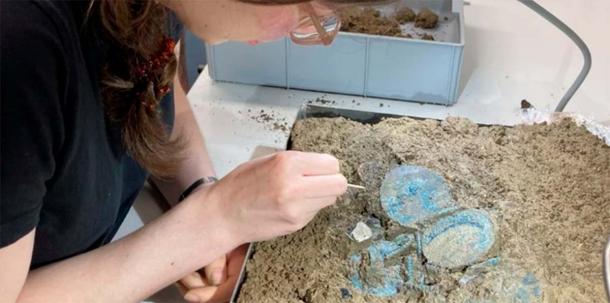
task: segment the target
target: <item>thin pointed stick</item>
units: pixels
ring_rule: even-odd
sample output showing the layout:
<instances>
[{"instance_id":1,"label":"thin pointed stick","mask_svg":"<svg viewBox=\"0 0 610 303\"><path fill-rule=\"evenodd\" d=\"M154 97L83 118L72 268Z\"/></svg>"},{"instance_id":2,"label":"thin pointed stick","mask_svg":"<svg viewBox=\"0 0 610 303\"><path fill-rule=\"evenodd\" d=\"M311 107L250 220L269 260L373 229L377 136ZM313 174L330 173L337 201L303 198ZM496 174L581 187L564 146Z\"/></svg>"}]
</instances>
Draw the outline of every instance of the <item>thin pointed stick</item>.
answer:
<instances>
[{"instance_id":1,"label":"thin pointed stick","mask_svg":"<svg viewBox=\"0 0 610 303\"><path fill-rule=\"evenodd\" d=\"M347 187L350 188L365 190L366 188L363 186L351 184L348 184Z\"/></svg>"}]
</instances>

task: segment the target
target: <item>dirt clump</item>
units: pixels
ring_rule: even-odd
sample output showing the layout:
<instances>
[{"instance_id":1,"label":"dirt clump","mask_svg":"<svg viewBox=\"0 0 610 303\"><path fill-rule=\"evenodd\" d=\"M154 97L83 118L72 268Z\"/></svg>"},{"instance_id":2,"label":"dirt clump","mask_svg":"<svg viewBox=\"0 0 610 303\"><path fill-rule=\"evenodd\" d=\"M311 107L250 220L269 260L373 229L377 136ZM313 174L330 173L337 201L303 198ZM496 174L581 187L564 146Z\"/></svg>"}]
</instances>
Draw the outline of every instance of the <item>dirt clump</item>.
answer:
<instances>
[{"instance_id":1,"label":"dirt clump","mask_svg":"<svg viewBox=\"0 0 610 303\"><path fill-rule=\"evenodd\" d=\"M430 29L436 28L439 20L439 16L427 8L422 9L417 15L410 7L405 6L396 10L394 14L387 16L383 14L378 10L374 8L354 8L341 10L340 15L342 22L341 31L348 32L397 37L410 38L414 38L414 35L404 32L400 26L411 22L415 22L415 27ZM427 33L415 35L424 40L435 40L433 35Z\"/></svg>"},{"instance_id":2,"label":"dirt clump","mask_svg":"<svg viewBox=\"0 0 610 303\"><path fill-rule=\"evenodd\" d=\"M415 21L415 26L421 28L429 29L436 28L438 23L439 18L438 15L427 8L423 8L417 15Z\"/></svg>"},{"instance_id":3,"label":"dirt clump","mask_svg":"<svg viewBox=\"0 0 610 303\"><path fill-rule=\"evenodd\" d=\"M255 245L254 253L246 268L246 278L241 290L238 302L326 302L330 303L441 302L600 302L605 295L602 277L601 252L610 228L610 147L570 119L550 124L504 126L480 126L466 119L452 118L443 121L402 118L389 118L375 124L364 124L342 118L309 118L296 122L291 134L292 149L333 154L340 160L342 172L351 183L366 186L367 190L350 190L338 200L336 205L322 210L309 225L299 232ZM360 243L350 239L349 232L357 222L366 222L381 239L391 241L401 234L414 231L389 219L380 202L380 187L386 173L398 165L416 165L435 171L447 182L453 199L459 207L485 211L493 217L496 230L496 245L486 262L456 270L439 269L423 259L405 259L401 254L388 259L383 266L400 268L424 275L413 283L403 275L394 277L405 281L394 296L385 297L365 292L350 278L355 266L350 258L356 252L364 252L360 266L372 262L371 239ZM360 278L366 283L378 283L376 273L368 266Z\"/></svg>"},{"instance_id":4,"label":"dirt clump","mask_svg":"<svg viewBox=\"0 0 610 303\"><path fill-rule=\"evenodd\" d=\"M415 21L416 15L414 11L408 7L403 7L396 11L396 12L394 16L395 20L399 22L400 24L404 24Z\"/></svg>"},{"instance_id":5,"label":"dirt clump","mask_svg":"<svg viewBox=\"0 0 610 303\"><path fill-rule=\"evenodd\" d=\"M340 11L342 23L341 31L375 35L394 36L402 36L402 31L398 22L392 18L380 15L382 13L373 8L354 8L352 9Z\"/></svg>"}]
</instances>

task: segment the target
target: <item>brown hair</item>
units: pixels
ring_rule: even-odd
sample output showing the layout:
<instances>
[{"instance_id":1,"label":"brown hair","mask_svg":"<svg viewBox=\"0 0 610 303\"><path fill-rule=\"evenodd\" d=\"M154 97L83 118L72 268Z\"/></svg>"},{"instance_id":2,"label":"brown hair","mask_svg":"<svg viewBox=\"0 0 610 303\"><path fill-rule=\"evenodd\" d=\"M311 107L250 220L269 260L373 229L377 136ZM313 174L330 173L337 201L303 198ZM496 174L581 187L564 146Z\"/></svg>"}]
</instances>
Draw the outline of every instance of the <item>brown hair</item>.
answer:
<instances>
[{"instance_id":1,"label":"brown hair","mask_svg":"<svg viewBox=\"0 0 610 303\"><path fill-rule=\"evenodd\" d=\"M128 153L142 166L155 176L169 176L173 174L177 165L182 158L181 152L185 142L180 138L171 140L169 132L162 120L159 105L161 97L157 92L159 88L171 84L177 67L176 58L172 55L168 64L151 75L143 82L136 77L136 69L149 60L162 48L162 44L167 33L167 19L165 7L150 0L91 0L88 17L98 17L103 28L104 36L115 46L112 54L103 70L102 81L102 97L107 115L121 127L122 141ZM303 3L311 0L236 0L241 2L264 5L279 5ZM322 0L321 2L335 4L388 2L388 0Z\"/></svg>"}]
</instances>

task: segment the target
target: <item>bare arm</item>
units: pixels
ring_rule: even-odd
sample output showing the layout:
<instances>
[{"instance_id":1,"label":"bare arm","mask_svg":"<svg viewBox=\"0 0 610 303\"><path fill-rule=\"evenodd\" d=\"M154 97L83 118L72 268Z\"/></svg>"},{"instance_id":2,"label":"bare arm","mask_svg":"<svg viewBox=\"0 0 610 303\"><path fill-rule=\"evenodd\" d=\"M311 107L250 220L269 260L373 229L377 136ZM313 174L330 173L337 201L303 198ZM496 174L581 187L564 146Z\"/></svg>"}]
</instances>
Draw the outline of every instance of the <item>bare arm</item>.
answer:
<instances>
[{"instance_id":1,"label":"bare arm","mask_svg":"<svg viewBox=\"0 0 610 303\"><path fill-rule=\"evenodd\" d=\"M145 298L160 289L217 258L242 243L266 240L298 230L310 221L320 209L333 204L337 196L345 192L347 183L344 177L339 174L339 163L333 156L290 151L279 153L245 163L211 186L201 187L184 201L159 218L125 238L89 252L28 272L32 245L33 232L10 245L0 249L0 281L16 280L3 285L2 296L9 297L2 302L11 302L11 298L18 297L17 302L134 302ZM25 284L20 288L21 282L27 274Z\"/></svg>"},{"instance_id":2,"label":"bare arm","mask_svg":"<svg viewBox=\"0 0 610 303\"><path fill-rule=\"evenodd\" d=\"M34 241L35 229L11 245L7 247L0 249L0 264L2 264L2 269L0 272L0 302L14 302L17 298L26 278L31 260Z\"/></svg>"},{"instance_id":3,"label":"bare arm","mask_svg":"<svg viewBox=\"0 0 610 303\"><path fill-rule=\"evenodd\" d=\"M171 205L175 204L180 194L195 181L200 178L210 176L216 176L206 148L204 139L201 133L187 98L183 82L183 73L179 72L175 75L173 87L175 110L175 118L172 137L182 136L186 143L186 148L184 154L186 157L182 162L178 168L178 175L174 178L168 180L152 179L155 184L160 190ZM179 70L184 70L184 58L179 58L180 65Z\"/></svg>"},{"instance_id":4,"label":"bare arm","mask_svg":"<svg viewBox=\"0 0 610 303\"><path fill-rule=\"evenodd\" d=\"M227 232L216 211L210 201L203 201L206 197L206 189L202 189L163 216L127 237L95 250L30 272L17 302L135 302L143 299L160 289L217 258L239 244ZM31 254L32 246L17 244L15 248L23 255ZM12 257L1 255L0 264L10 264L18 258L16 253ZM19 266L16 276L27 274L28 266ZM205 220L199 220L202 213L212 214ZM14 244L0 251L13 249Z\"/></svg>"},{"instance_id":5,"label":"bare arm","mask_svg":"<svg viewBox=\"0 0 610 303\"><path fill-rule=\"evenodd\" d=\"M175 52L178 57L178 69L173 82L173 91L175 111L175 115L172 139L180 135L187 145L183 154L187 157L179 164L177 176L171 179L165 179L151 178L152 183L159 189L171 206L176 205L180 194L197 179L216 175L205 145L205 141L197 123L186 95L187 80L186 75L186 61L184 47L184 38L178 44ZM220 257L207 265L204 269L191 273L180 280L180 288L184 295L194 289L199 289L208 283L218 285L226 280L226 255Z\"/></svg>"}]
</instances>

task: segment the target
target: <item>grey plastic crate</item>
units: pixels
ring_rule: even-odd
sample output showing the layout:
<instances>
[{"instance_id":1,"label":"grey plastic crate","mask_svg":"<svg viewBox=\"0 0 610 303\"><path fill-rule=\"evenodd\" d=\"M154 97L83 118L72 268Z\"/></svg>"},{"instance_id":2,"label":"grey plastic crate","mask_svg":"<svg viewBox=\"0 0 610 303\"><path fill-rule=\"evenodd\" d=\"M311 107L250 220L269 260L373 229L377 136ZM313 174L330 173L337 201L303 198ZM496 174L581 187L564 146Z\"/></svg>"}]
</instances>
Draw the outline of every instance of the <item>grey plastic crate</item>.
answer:
<instances>
[{"instance_id":1,"label":"grey plastic crate","mask_svg":"<svg viewBox=\"0 0 610 303\"><path fill-rule=\"evenodd\" d=\"M416 11L422 8L427 7L439 14L439 26L432 30L414 28L412 23L403 26L403 30L415 36L425 33L432 34L436 41L431 41L341 32L331 46L302 46L294 44L288 39L252 46L236 42L229 42L219 45L208 45L206 49L209 62L209 72L212 79L220 81L272 86L385 98L449 105L454 104L458 97L458 86L463 58L464 32L463 0L403 0L402 2Z\"/></svg>"}]
</instances>

